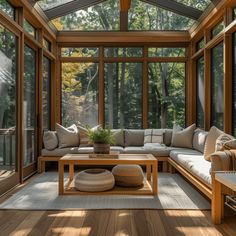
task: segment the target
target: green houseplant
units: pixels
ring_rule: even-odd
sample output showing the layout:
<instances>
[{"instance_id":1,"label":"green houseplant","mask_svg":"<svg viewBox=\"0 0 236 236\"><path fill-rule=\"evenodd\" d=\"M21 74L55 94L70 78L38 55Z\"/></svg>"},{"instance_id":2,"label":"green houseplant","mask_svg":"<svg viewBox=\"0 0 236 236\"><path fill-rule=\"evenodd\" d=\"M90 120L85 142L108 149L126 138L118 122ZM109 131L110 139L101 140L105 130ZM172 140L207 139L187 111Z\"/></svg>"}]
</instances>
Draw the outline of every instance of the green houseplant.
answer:
<instances>
[{"instance_id":1,"label":"green houseplant","mask_svg":"<svg viewBox=\"0 0 236 236\"><path fill-rule=\"evenodd\" d=\"M114 139L112 131L111 132L110 128L106 128L104 129L100 127L101 128L99 128L95 130L88 128L88 136L89 140L93 143L94 149L94 153L101 154L108 154L110 151L110 145L113 144L114 144Z\"/></svg>"}]
</instances>

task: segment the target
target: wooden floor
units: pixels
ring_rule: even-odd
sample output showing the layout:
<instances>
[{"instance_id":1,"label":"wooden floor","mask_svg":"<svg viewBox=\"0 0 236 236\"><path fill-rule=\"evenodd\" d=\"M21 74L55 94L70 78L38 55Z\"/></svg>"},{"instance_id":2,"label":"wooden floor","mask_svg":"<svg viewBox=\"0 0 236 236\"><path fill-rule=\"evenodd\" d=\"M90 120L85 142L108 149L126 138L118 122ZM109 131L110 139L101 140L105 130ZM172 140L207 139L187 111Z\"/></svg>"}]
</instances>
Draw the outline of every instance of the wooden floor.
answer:
<instances>
[{"instance_id":1,"label":"wooden floor","mask_svg":"<svg viewBox=\"0 0 236 236\"><path fill-rule=\"evenodd\" d=\"M157 236L160 235L168 235L173 236L180 235L203 236L210 235L215 236L222 235L226 236L231 235L236 235L236 215L231 213L226 216L222 224L218 226L214 226L211 222L210 211L187 210L100 210L78 211L21 211L8 210L4 211L0 211L0 235L14 235L18 236L29 235L35 236L50 235L99 235L103 236L122 235L138 235L142 236L153 235Z\"/></svg>"},{"instance_id":2,"label":"wooden floor","mask_svg":"<svg viewBox=\"0 0 236 236\"><path fill-rule=\"evenodd\" d=\"M231 210L226 208L224 218L221 225L213 225L211 222L211 211L189 210L98 210L76 211L34 211L12 210L0 210L0 236L6 236L10 235L19 236L29 235L33 236L54 235L64 235L68 236L79 235L109 236L118 235L132 235L149 236L147 235L163 236L167 235L174 236L180 235L203 236L209 235L216 236L220 235L227 236L236 236L236 213ZM0 204L13 194L21 189L31 181L35 176L27 181L4 196L0 198Z\"/></svg>"}]
</instances>

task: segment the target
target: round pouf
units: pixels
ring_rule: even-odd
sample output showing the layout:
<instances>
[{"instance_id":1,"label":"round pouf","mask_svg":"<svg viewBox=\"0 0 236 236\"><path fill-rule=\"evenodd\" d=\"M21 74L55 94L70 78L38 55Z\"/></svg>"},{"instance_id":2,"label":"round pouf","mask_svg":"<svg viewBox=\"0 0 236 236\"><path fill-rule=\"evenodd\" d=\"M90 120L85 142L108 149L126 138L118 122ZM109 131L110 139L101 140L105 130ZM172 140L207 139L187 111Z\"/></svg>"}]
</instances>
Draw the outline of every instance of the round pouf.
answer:
<instances>
[{"instance_id":1,"label":"round pouf","mask_svg":"<svg viewBox=\"0 0 236 236\"><path fill-rule=\"evenodd\" d=\"M117 165L112 169L112 173L114 176L116 185L118 185L128 187L132 187L139 186L143 184L144 176L142 169L139 165Z\"/></svg>"},{"instance_id":2,"label":"round pouf","mask_svg":"<svg viewBox=\"0 0 236 236\"><path fill-rule=\"evenodd\" d=\"M75 188L80 191L93 192L97 192L109 190L113 188L115 184L115 180L114 177L110 171L103 169L90 169L82 171L76 175L75 180Z\"/></svg>"}]
</instances>

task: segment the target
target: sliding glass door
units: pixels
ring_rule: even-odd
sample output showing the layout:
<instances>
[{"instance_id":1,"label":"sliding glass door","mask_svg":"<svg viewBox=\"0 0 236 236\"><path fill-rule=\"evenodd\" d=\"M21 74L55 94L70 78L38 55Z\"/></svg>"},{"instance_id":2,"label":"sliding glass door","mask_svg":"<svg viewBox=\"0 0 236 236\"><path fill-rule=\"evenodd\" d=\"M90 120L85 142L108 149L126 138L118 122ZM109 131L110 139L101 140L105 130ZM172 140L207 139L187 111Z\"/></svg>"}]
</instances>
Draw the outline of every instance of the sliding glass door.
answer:
<instances>
[{"instance_id":1,"label":"sliding glass door","mask_svg":"<svg viewBox=\"0 0 236 236\"><path fill-rule=\"evenodd\" d=\"M23 96L23 134L24 138L23 145L23 155L24 177L25 177L32 173L35 168L35 164L37 156L36 147L36 108L36 96L37 98L36 89L36 55L37 55L36 51L27 45L25 45L24 50L24 73Z\"/></svg>"},{"instance_id":2,"label":"sliding glass door","mask_svg":"<svg viewBox=\"0 0 236 236\"><path fill-rule=\"evenodd\" d=\"M17 38L14 34L0 24L0 195L18 183L19 183L19 173L17 151L17 139L16 141L17 133L17 100L17 57Z\"/></svg>"}]
</instances>

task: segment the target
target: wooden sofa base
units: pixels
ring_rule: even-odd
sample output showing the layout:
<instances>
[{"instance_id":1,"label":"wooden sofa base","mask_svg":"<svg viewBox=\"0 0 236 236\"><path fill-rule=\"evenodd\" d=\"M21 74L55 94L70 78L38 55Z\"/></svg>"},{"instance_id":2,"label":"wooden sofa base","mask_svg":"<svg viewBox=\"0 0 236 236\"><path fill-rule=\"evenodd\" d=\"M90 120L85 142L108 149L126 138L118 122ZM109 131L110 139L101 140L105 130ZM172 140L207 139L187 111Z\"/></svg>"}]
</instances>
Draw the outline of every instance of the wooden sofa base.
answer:
<instances>
[{"instance_id":1,"label":"wooden sofa base","mask_svg":"<svg viewBox=\"0 0 236 236\"><path fill-rule=\"evenodd\" d=\"M45 163L50 161L54 162L58 162L58 160L62 157L60 156L39 156L38 159L38 173L46 172L45 171ZM168 161L168 157L157 157L158 161L158 162L162 162L162 168L163 172L168 172L169 168Z\"/></svg>"},{"instance_id":2,"label":"wooden sofa base","mask_svg":"<svg viewBox=\"0 0 236 236\"><path fill-rule=\"evenodd\" d=\"M186 170L172 159L170 158L168 158L168 163L171 165L171 169L173 169L173 168L179 171L183 176L187 178L188 182L189 181L196 187L204 194L210 199L212 199L212 190L206 185L199 180L189 172Z\"/></svg>"}]
</instances>

